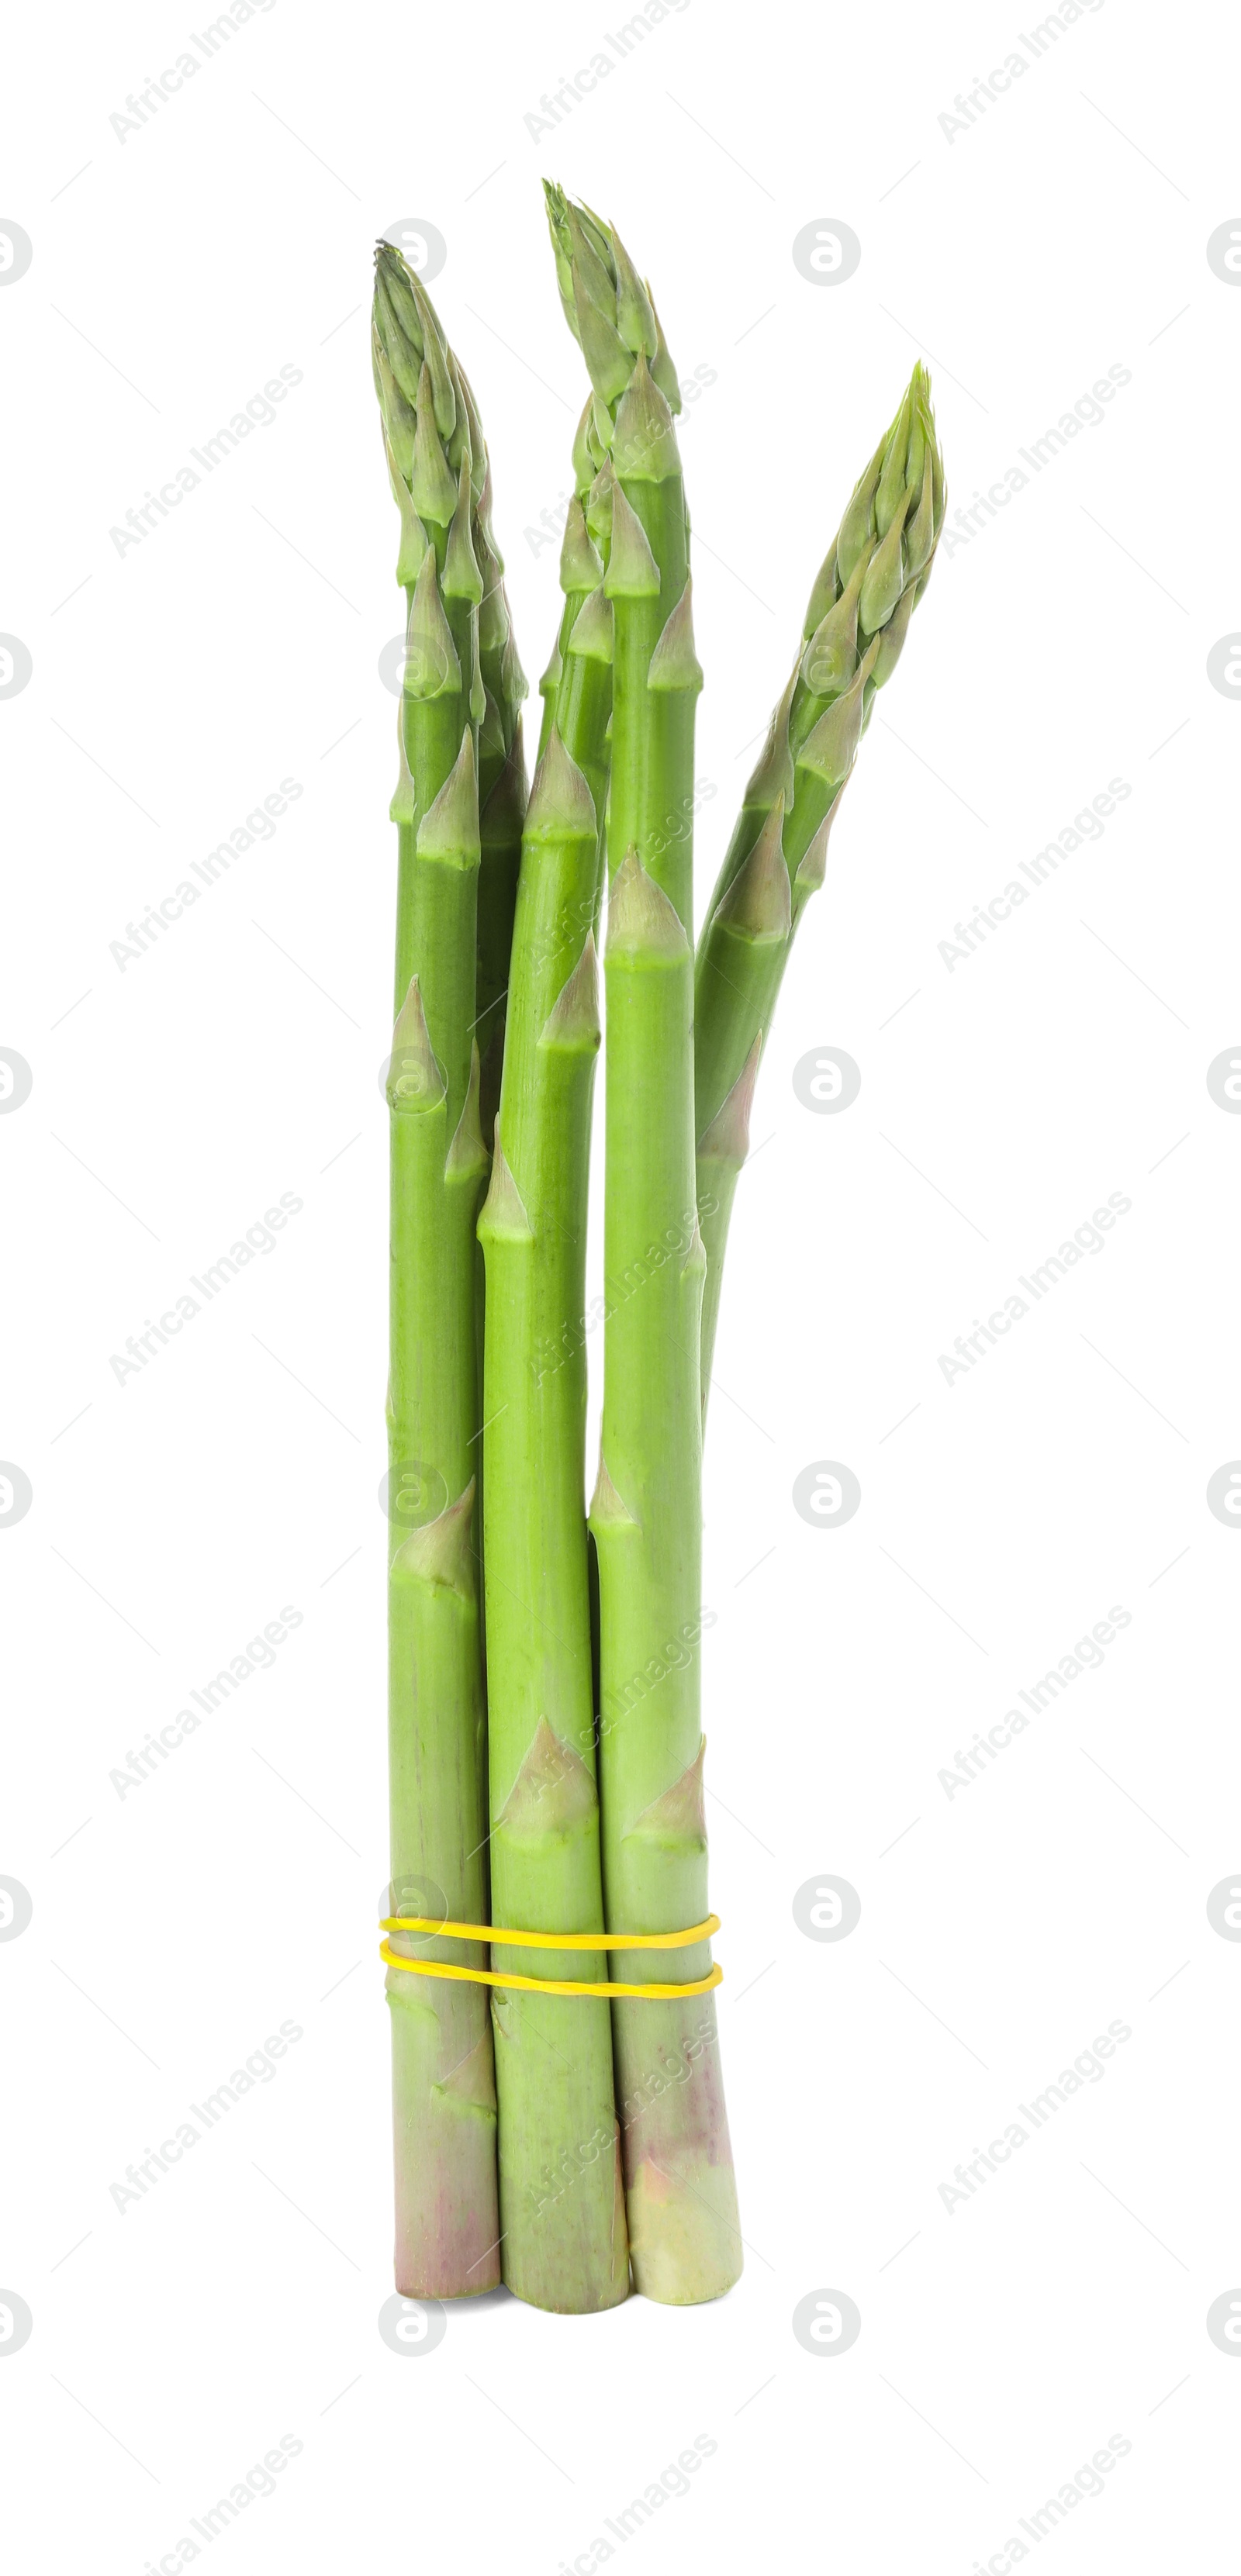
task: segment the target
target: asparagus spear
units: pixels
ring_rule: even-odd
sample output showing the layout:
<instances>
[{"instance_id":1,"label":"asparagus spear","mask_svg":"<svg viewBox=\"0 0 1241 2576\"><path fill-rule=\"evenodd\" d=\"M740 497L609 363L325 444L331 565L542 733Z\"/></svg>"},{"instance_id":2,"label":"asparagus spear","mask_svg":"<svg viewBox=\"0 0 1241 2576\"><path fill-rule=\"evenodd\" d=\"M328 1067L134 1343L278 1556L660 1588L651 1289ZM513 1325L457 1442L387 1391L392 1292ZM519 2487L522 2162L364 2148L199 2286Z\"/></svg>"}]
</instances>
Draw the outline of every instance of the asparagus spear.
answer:
<instances>
[{"instance_id":1,"label":"asparagus spear","mask_svg":"<svg viewBox=\"0 0 1241 2576\"><path fill-rule=\"evenodd\" d=\"M558 1953L555 1933L603 1930L584 1492L585 1344L581 1330L591 1095L599 1029L594 933L599 837L595 803L569 740L554 725L533 785L523 844L501 1102L490 1190L479 1225L487 1266L485 1489L493 1920L551 1935L537 1959L493 1943L495 1968L600 1983L607 1977L602 1953ZM505 2282L534 2305L575 2313L613 2306L628 2294L628 2257L607 2002L497 1990L493 2002L500 2125L500 2201Z\"/></svg>"},{"instance_id":2,"label":"asparagus spear","mask_svg":"<svg viewBox=\"0 0 1241 2576\"><path fill-rule=\"evenodd\" d=\"M798 656L749 785L698 942L695 1017L695 1114L699 1218L707 1256L701 1355L702 1401L706 1406L728 1228L737 1180L748 1150L748 1121L762 1048L795 932L809 896L823 883L829 834L878 690L889 679L903 647L912 611L926 586L944 511L945 485L925 370L918 362L895 419L859 481L812 591Z\"/></svg>"},{"instance_id":3,"label":"asparagus spear","mask_svg":"<svg viewBox=\"0 0 1241 2576\"><path fill-rule=\"evenodd\" d=\"M597 551L584 516L606 456L585 416L573 449L578 490L569 511L559 571L565 601L556 646L541 684L545 703L540 759L526 820L510 980L504 1078L491 1190L479 1224L489 1280L485 1391L486 1536L492 1897L495 1921L553 1933L604 1930L594 1740L594 1700L584 1491L586 1214L593 1065L599 1042L596 949L611 704L612 611L602 589L608 532ZM612 2306L628 2295L628 2247L607 2003L498 1990L494 1998L504 2280L541 2307L581 2313ZM555 1952L540 1954L538 1975L606 1982L603 1954ZM502 1944L492 1946L495 1966L528 1970L532 1962Z\"/></svg>"},{"instance_id":4,"label":"asparagus spear","mask_svg":"<svg viewBox=\"0 0 1241 2576\"><path fill-rule=\"evenodd\" d=\"M397 1018L390 1069L391 1189L389 1696L392 1910L485 1923L487 1899L482 1656L473 1526L479 1427L474 1227L488 1160L480 1125L476 1014L480 767L512 798L520 672L489 637L498 698L486 687L479 619L484 587L475 540L486 554L486 470L476 412L423 291L394 251L379 247L373 318L373 357L392 487L402 515L398 577L410 591L398 790ZM493 2052L485 1988L388 1969L393 2038L397 2287L410 2295L462 2296L488 2289L499 2279ZM396 1952L484 1967L486 1947L394 1934Z\"/></svg>"},{"instance_id":5,"label":"asparagus spear","mask_svg":"<svg viewBox=\"0 0 1241 2576\"><path fill-rule=\"evenodd\" d=\"M447 1080L431 1043L417 974L395 1031L388 1090L391 1119L391 1374L388 1414L392 1506L389 1587L389 1712L392 1910L470 1922L487 1921L486 1830L483 1796L484 1720L478 1589L471 1532L475 1487L471 1466L477 1423L473 1285L474 1223L488 1163L477 1118L477 1050L461 1119L452 1126ZM486 1991L481 1985L426 1979L390 1967L386 1986L392 2015L397 2288L411 2296L463 2297L495 2286L499 2278L494 2075ZM458 856L444 848L432 863L458 875L456 941L462 974L474 962L469 899L476 885L478 845L473 778L467 771L452 799ZM392 1933L392 1947L404 1954L485 1967L486 1947ZM428 992L449 960L449 931L424 958ZM406 1531L400 1505L411 1500L416 1526Z\"/></svg>"},{"instance_id":6,"label":"asparagus spear","mask_svg":"<svg viewBox=\"0 0 1241 2576\"><path fill-rule=\"evenodd\" d=\"M695 699L702 680L693 645L687 518L671 406L677 385L652 305L614 231L552 189L547 192L562 298L593 383L592 430L607 453L610 549L604 592L614 608L614 694L608 856L605 1272L607 1285L601 1462L590 1517L598 1557L600 1600L600 1750L607 1927L646 1933L688 1928L707 1914L697 1656L701 1524L699 1362L703 1253L694 1210L692 1090L692 796ZM720 2295L739 2275L740 2239L713 2010L704 1996L684 2003L618 2000L612 2008L632 2256L637 2288L662 2302L691 2303ZM614 1980L690 1983L708 1971L707 1944L662 1953L611 1952Z\"/></svg>"}]
</instances>

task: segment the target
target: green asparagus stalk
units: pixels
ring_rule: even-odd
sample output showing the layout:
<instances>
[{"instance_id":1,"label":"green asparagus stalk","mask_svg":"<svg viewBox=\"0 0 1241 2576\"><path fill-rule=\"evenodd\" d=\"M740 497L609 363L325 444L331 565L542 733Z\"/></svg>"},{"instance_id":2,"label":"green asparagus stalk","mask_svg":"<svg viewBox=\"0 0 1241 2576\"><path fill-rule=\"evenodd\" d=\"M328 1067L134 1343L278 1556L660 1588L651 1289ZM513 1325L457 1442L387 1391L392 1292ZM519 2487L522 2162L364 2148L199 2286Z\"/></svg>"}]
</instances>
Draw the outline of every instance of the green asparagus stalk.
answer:
<instances>
[{"instance_id":1,"label":"green asparagus stalk","mask_svg":"<svg viewBox=\"0 0 1241 2576\"><path fill-rule=\"evenodd\" d=\"M748 1150L748 1120L764 1040L802 911L824 878L829 837L878 690L889 679L902 650L913 610L926 586L944 512L945 484L925 369L918 363L895 419L858 483L813 589L796 662L751 779L698 942L695 1014L695 1113L699 1220L707 1258L700 1359L703 1407L707 1402L726 1241L737 1180Z\"/></svg>"},{"instance_id":2,"label":"green asparagus stalk","mask_svg":"<svg viewBox=\"0 0 1241 2576\"><path fill-rule=\"evenodd\" d=\"M466 1922L487 1921L486 1826L483 1796L484 1720L478 1587L471 1533L475 1486L470 1467L476 1430L473 1228L488 1163L477 1120L477 1062L461 1120L452 1127L444 1069L435 1057L416 975L395 1032L388 1088L391 1117L391 1289L389 1674L392 1911ZM493 2061L485 1987L389 1968L387 1983L392 2020L396 2215L396 2286L409 2296L464 2297L495 2286L499 2278ZM400 1954L486 1967L486 1947L394 1932L391 1945ZM473 963L467 891L476 884L477 838L473 867L444 853L434 863L460 873L460 965ZM427 989L437 981L439 959L427 953ZM407 1498L416 1524L406 1532L402 1507ZM467 809L470 779L455 801ZM459 838L468 846L468 809Z\"/></svg>"},{"instance_id":3,"label":"green asparagus stalk","mask_svg":"<svg viewBox=\"0 0 1241 2576\"><path fill-rule=\"evenodd\" d=\"M701 1539L699 1353L704 1259L694 1208L692 876L693 741L699 671L693 644L687 517L671 405L677 385L652 305L615 233L552 189L547 193L562 299L593 383L592 431L607 456L600 508L610 508L610 547L604 592L614 612L613 723L608 845L605 1326L602 1452L590 1518L598 1559L600 1599L600 1763L607 1928L647 1934L689 1928L707 1915L698 1662ZM635 2285L657 2301L688 2304L720 2295L740 2273L740 2240L713 2007L701 1994L684 2001L617 2000L612 2011ZM681 1950L609 1953L614 1981L690 1984L709 1972L709 1945Z\"/></svg>"},{"instance_id":4,"label":"green asparagus stalk","mask_svg":"<svg viewBox=\"0 0 1241 2576\"><path fill-rule=\"evenodd\" d=\"M423 290L396 253L380 245L373 312L373 359L392 488L402 515L398 577L410 594L398 785L397 1019L388 1084L391 1142L389 1707L392 1911L486 1922L485 1723L475 1517L479 1427L475 1223L489 1161L480 1126L477 1022L480 774L502 800L511 846L521 682L509 635L500 641L494 584L485 654L480 617L494 555L487 516L487 466L475 406ZM388 1969L393 2039L397 2287L409 2295L464 2296L499 2281L493 2050L485 1987ZM485 1967L486 1947L396 1933L396 1954Z\"/></svg>"},{"instance_id":5,"label":"green asparagus stalk","mask_svg":"<svg viewBox=\"0 0 1241 2576\"><path fill-rule=\"evenodd\" d=\"M545 706L539 764L526 819L510 979L504 1077L491 1189L479 1226L489 1284L484 1411L492 1903L495 1922L554 1933L604 1930L594 1736L594 1701L584 1488L586 1349L583 1322L591 1095L599 1033L596 951L612 689L612 611L602 589L607 548L591 541L584 510L604 459L584 422L574 447L578 490L568 514L559 572L565 600L556 645L542 684ZM608 2003L499 1989L494 1997L503 2277L527 2301L566 2312L599 2311L627 2296L629 2264ZM604 1954L492 1947L495 1966L586 1983L607 1981Z\"/></svg>"},{"instance_id":6,"label":"green asparagus stalk","mask_svg":"<svg viewBox=\"0 0 1241 2576\"><path fill-rule=\"evenodd\" d=\"M555 1933L603 1930L584 1491L585 1345L581 1332L591 1097L599 1028L594 933L599 835L593 796L572 750L554 724L533 785L523 844L501 1100L491 1186L479 1225L487 1266L485 1486L493 1921L549 1933L547 1951L492 1944L493 1966L554 1979L604 1982L604 1954L556 1950ZM520 2296L542 2307L580 2313L613 2306L628 2294L628 2256L607 2002L499 1989L493 2001L500 2136L500 2198L504 2279Z\"/></svg>"}]
</instances>

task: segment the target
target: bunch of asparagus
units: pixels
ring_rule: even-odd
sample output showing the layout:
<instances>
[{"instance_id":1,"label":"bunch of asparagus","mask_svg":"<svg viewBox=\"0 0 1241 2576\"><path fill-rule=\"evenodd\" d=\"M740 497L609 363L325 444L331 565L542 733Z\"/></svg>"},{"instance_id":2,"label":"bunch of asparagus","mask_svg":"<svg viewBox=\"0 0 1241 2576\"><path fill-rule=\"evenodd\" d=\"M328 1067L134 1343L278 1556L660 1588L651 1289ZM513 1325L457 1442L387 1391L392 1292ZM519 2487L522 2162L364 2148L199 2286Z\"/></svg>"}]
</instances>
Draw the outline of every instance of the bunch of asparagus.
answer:
<instances>
[{"instance_id":1,"label":"bunch of asparagus","mask_svg":"<svg viewBox=\"0 0 1241 2576\"><path fill-rule=\"evenodd\" d=\"M631 2287L673 2305L720 2296L741 2272L741 2244L711 1984L699 1668L702 1431L726 1240L761 1052L800 913L824 877L829 832L877 692L894 670L935 551L946 495L922 366L852 496L812 591L803 633L694 952L692 874L696 694L689 527L674 420L681 398L653 300L613 228L551 186L546 196L561 302L589 374L560 566L561 608L528 804L520 711L524 693L492 527L490 465L475 398L423 288L394 248L379 245L371 343L409 620L399 731L396 1019L391 1058L390 1699L392 1840L387 1983L393 2035L397 2288L412 2296L470 2296L503 2281L536 2306L580 2313L619 2304ZM602 1443L592 1501L585 1505L587 1191L605 877L606 1115Z\"/></svg>"}]
</instances>

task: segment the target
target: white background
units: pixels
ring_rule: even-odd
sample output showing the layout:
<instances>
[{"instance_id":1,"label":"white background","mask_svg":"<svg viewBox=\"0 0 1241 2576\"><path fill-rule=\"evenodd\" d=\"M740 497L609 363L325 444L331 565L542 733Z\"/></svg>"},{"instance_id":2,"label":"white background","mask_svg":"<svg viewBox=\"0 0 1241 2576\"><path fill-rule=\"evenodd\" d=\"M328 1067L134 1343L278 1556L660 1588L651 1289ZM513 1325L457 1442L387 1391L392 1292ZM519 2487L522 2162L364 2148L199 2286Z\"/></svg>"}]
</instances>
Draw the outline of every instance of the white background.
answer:
<instances>
[{"instance_id":1,"label":"white background","mask_svg":"<svg viewBox=\"0 0 1241 2576\"><path fill-rule=\"evenodd\" d=\"M1240 2370L1206 2335L1207 2306L1241 2279L1234 1949L1204 1910L1237 1852L1236 1534L1206 1509L1207 1476L1241 1450L1235 1354L1237 1125L1207 1095L1206 1065L1239 1040L1235 704L1208 684L1206 656L1239 612L1235 421L1241 293L1210 272L1206 239L1237 212L1235 45L1224 9L1097 5L951 140L937 120L1037 22L1014 9L750 10L689 0L541 137L523 121L625 13L275 4L122 142L108 119L204 25L171 6L26 14L8 28L3 213L31 236L32 266L1 293L7 518L0 627L27 643L34 677L0 708L9 804L0 1041L29 1060L34 1091L0 1126L7 1222L7 1366L0 1448L33 1482L32 1509L0 1538L12 1660L1 1868L31 1890L33 1923L0 1953L8 2073L0 2281L30 2305L35 2331L0 2367L14 2564L122 2575L185 2563L178 2540L285 2433L303 2444L276 2489L200 2553L236 2568L596 2564L591 2541L699 2433L717 2444L691 2486L613 2553L649 2571L784 2560L935 2573L1019 2564L1004 2543L1114 2433L1132 2448L1041 2544L1067 2569L1195 2564L1221 2544ZM387 2027L372 1922L386 1870L383 1547L386 1140L394 703L376 673L401 605L366 343L372 240L401 217L429 219L449 246L432 294L480 394L521 654L533 681L554 632L556 551L525 536L566 492L582 366L560 316L538 184L548 170L615 219L655 288L677 367L716 373L681 429L695 524L704 900L823 549L919 351L930 363L954 509L988 487L1113 364L1132 381L996 518L941 559L851 787L766 1056L729 1259L707 1462L707 1731L725 2067L749 2256L724 2304L562 2321L500 2298L452 2311L436 2352L399 2359L375 2328L391 2284ZM303 2030L276 2072L122 2217L108 2188L286 2018ZM289 1603L304 1620L264 1670L122 1800L108 1773ZM274 831L123 973L109 947L287 775L304 791ZM285 1191L305 1202L277 1242L123 1386L108 1361ZM1116 776L1132 789L1105 829L951 973L938 945ZM949 1798L937 1774L1116 1603L1132 1624L970 1787ZM937 1359L1115 1191L1132 1210L968 1375L946 1384ZM108 534L285 363L303 372L277 416L123 556ZM1115 2019L1132 2032L1105 2069L951 2215L937 2189ZM809 1529L791 1508L794 1475L824 1457L854 1468L863 1504L846 1529ZM790 1073L819 1044L854 1054L863 1089L844 1116L803 1110ZM831 2286L857 2301L863 2332L846 2355L808 2353L791 2333L796 2302ZM837 1946L796 1930L793 1894L826 1871L860 1891L861 1924ZM862 241L858 273L827 288L797 274L794 234L836 217Z\"/></svg>"}]
</instances>

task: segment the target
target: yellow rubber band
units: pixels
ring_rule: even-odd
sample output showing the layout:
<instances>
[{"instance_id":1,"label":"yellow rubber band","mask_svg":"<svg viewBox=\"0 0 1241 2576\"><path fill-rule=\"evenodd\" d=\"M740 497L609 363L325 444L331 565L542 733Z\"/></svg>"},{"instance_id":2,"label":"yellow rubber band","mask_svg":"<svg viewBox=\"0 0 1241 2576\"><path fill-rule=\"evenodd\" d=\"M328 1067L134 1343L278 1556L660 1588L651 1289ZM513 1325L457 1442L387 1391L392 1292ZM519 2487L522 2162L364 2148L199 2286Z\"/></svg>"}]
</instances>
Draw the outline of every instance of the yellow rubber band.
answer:
<instances>
[{"instance_id":1,"label":"yellow rubber band","mask_svg":"<svg viewBox=\"0 0 1241 2576\"><path fill-rule=\"evenodd\" d=\"M560 1996L629 1997L664 2000L678 1999L706 1992L722 1983L723 1970L716 1964L706 1978L683 1984L641 1984L544 1980L515 1974L507 1974L400 1957L385 1940L380 1946L380 1956L389 1966L442 1979L476 1982L495 1987L516 1988Z\"/></svg>"},{"instance_id":2,"label":"yellow rubber band","mask_svg":"<svg viewBox=\"0 0 1241 2576\"><path fill-rule=\"evenodd\" d=\"M382 1918L379 1928L384 1931L410 1930L447 1938L481 1940L492 1945L532 1946L560 1950L589 1950L672 1949L693 1944L709 1937L720 1929L720 1918L712 1913L702 1922L687 1929L643 1935L623 1935L605 1932L568 1933L506 1929L430 1918L400 1917Z\"/></svg>"},{"instance_id":3,"label":"yellow rubber band","mask_svg":"<svg viewBox=\"0 0 1241 2576\"><path fill-rule=\"evenodd\" d=\"M557 1950L615 1951L637 1949L665 1950L688 1946L707 1938L721 1927L714 1913L697 1926L669 1933L627 1936L610 1933L560 1933L534 1932L410 1917L383 1918L380 1929L414 1931L445 1938L479 1940L495 1945L529 1946ZM649 1983L643 1984L551 1980L402 1957L385 1940L380 1946L380 1956L388 1966L438 1978L568 1996L629 1997L660 2000L682 1998L710 1991L722 1982L723 1970L716 1964L705 1978L682 1984Z\"/></svg>"}]
</instances>

